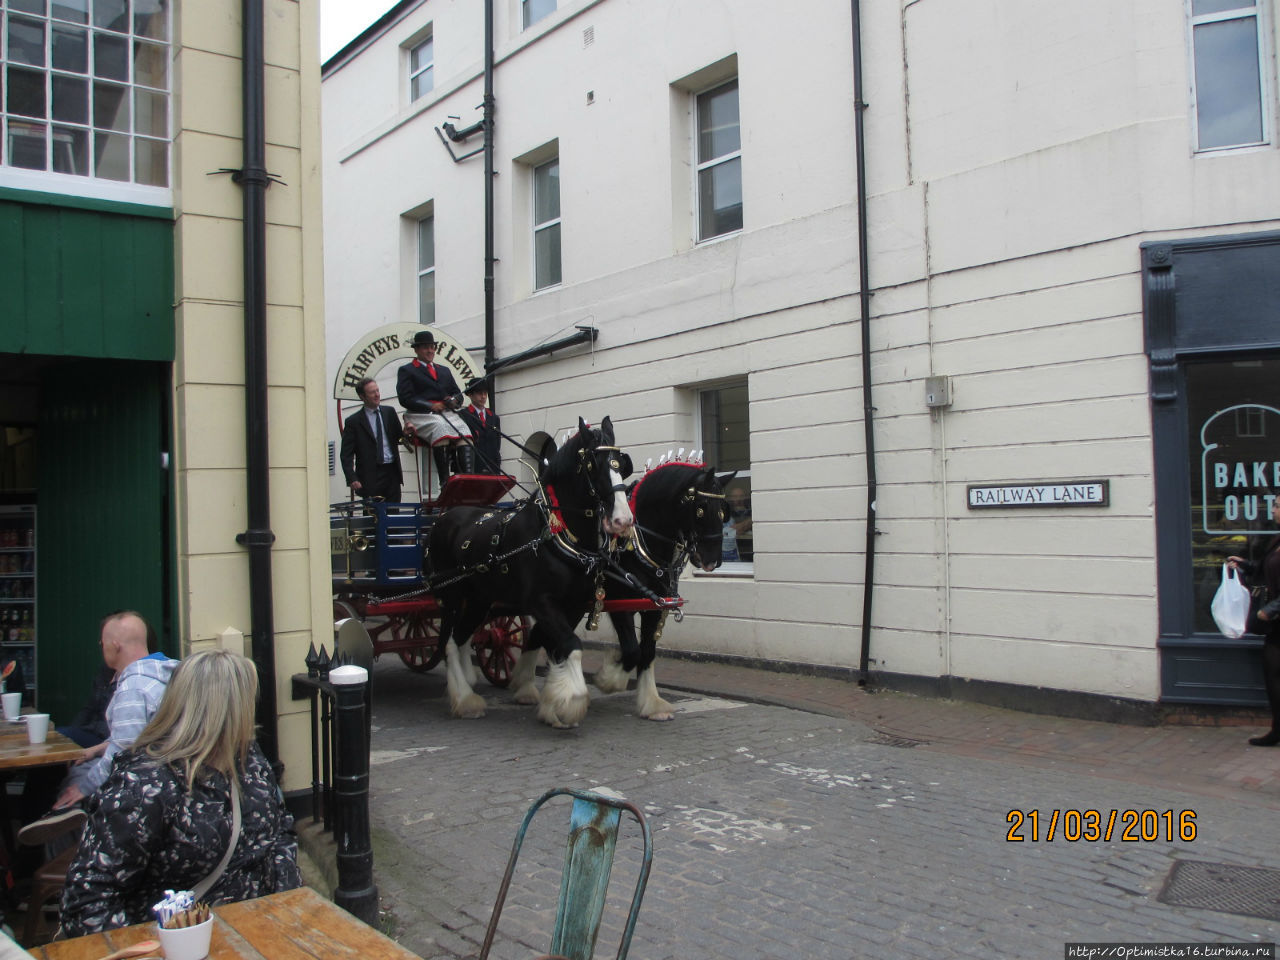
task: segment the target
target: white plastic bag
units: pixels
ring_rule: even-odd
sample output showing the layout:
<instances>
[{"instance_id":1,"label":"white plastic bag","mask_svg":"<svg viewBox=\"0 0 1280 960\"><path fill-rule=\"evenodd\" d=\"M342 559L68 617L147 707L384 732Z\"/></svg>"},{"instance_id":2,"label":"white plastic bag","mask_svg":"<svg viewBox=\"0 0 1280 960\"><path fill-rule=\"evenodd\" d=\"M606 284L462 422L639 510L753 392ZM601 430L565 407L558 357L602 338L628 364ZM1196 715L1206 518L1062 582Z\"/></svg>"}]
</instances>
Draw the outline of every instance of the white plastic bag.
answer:
<instances>
[{"instance_id":1,"label":"white plastic bag","mask_svg":"<svg viewBox=\"0 0 1280 960\"><path fill-rule=\"evenodd\" d=\"M1212 601L1211 610L1214 621L1223 635L1229 638L1240 638L1246 631L1251 599L1250 591L1241 581L1237 572L1224 563L1221 583Z\"/></svg>"}]
</instances>

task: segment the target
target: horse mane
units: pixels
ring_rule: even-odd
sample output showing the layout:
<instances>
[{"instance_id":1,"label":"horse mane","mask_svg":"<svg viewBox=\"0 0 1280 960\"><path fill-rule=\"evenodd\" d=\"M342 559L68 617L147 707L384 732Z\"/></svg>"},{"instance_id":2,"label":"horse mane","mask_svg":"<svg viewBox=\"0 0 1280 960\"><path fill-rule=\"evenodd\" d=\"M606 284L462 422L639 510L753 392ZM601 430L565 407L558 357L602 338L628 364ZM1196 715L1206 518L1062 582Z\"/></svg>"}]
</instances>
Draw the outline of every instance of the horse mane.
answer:
<instances>
[{"instance_id":1,"label":"horse mane","mask_svg":"<svg viewBox=\"0 0 1280 960\"><path fill-rule=\"evenodd\" d=\"M561 483L577 471L580 462L578 454L585 444L584 435L576 429L563 446L554 453L541 472L540 479L544 485ZM599 427L590 427L587 434L596 439L597 444L603 440L602 432Z\"/></svg>"},{"instance_id":2,"label":"horse mane","mask_svg":"<svg viewBox=\"0 0 1280 960\"><path fill-rule=\"evenodd\" d=\"M634 484L629 492L629 497L634 511L642 489L646 498L653 498L658 501L680 494L707 469L705 465L679 461L669 461L649 470Z\"/></svg>"}]
</instances>

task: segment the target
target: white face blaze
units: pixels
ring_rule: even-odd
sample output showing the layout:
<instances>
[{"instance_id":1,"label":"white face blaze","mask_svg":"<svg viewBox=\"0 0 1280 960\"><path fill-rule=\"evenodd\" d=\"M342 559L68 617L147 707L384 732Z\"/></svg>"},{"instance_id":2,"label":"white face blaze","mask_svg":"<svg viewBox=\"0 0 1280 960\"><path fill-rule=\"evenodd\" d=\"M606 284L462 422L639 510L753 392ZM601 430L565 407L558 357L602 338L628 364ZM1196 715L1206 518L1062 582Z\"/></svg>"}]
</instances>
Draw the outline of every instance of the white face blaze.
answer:
<instances>
[{"instance_id":1,"label":"white face blaze","mask_svg":"<svg viewBox=\"0 0 1280 960\"><path fill-rule=\"evenodd\" d=\"M605 533L619 537L634 526L634 518L628 504L622 478L618 471L611 468L609 472L611 486L614 488L613 507L610 515L604 524Z\"/></svg>"}]
</instances>

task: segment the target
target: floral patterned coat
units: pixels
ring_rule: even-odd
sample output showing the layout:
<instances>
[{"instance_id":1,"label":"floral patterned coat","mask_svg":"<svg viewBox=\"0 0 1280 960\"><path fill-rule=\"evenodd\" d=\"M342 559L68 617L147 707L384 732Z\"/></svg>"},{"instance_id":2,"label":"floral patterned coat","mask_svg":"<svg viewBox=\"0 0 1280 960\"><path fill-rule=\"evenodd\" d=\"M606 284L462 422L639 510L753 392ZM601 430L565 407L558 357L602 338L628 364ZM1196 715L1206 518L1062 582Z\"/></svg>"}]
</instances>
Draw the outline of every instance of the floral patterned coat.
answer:
<instances>
[{"instance_id":1,"label":"floral patterned coat","mask_svg":"<svg viewBox=\"0 0 1280 960\"><path fill-rule=\"evenodd\" d=\"M152 906L164 898L165 890L189 890L212 872L225 853L233 824L229 785L224 775L209 770L189 790L182 773L132 750L118 754L107 782L89 801L90 816L77 854L69 870L63 896L61 922L67 936L76 936L153 920ZM287 813L268 762L255 742L250 749L247 767L240 777L242 826L235 853L223 874L204 899L213 904L244 900L301 886L292 816Z\"/></svg>"}]
</instances>

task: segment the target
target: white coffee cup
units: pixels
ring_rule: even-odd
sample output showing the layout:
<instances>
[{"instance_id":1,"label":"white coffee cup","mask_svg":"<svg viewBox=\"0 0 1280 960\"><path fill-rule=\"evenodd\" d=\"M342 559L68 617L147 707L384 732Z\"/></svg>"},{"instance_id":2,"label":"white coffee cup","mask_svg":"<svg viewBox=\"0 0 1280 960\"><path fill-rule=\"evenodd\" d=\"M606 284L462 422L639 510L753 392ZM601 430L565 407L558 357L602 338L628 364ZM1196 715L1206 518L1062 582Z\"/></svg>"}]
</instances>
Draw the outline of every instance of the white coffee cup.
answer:
<instances>
[{"instance_id":1,"label":"white coffee cup","mask_svg":"<svg viewBox=\"0 0 1280 960\"><path fill-rule=\"evenodd\" d=\"M20 713L22 696L21 692L13 692L0 695L0 701L2 701L4 719L9 721L16 720Z\"/></svg>"},{"instance_id":2,"label":"white coffee cup","mask_svg":"<svg viewBox=\"0 0 1280 960\"><path fill-rule=\"evenodd\" d=\"M46 713L33 713L25 716L28 736L30 744L41 744L46 741L50 720L50 715Z\"/></svg>"},{"instance_id":3,"label":"white coffee cup","mask_svg":"<svg viewBox=\"0 0 1280 960\"><path fill-rule=\"evenodd\" d=\"M174 929L167 929L158 925L158 934L165 958L169 960L203 960L210 952L213 916L196 926Z\"/></svg>"}]
</instances>

